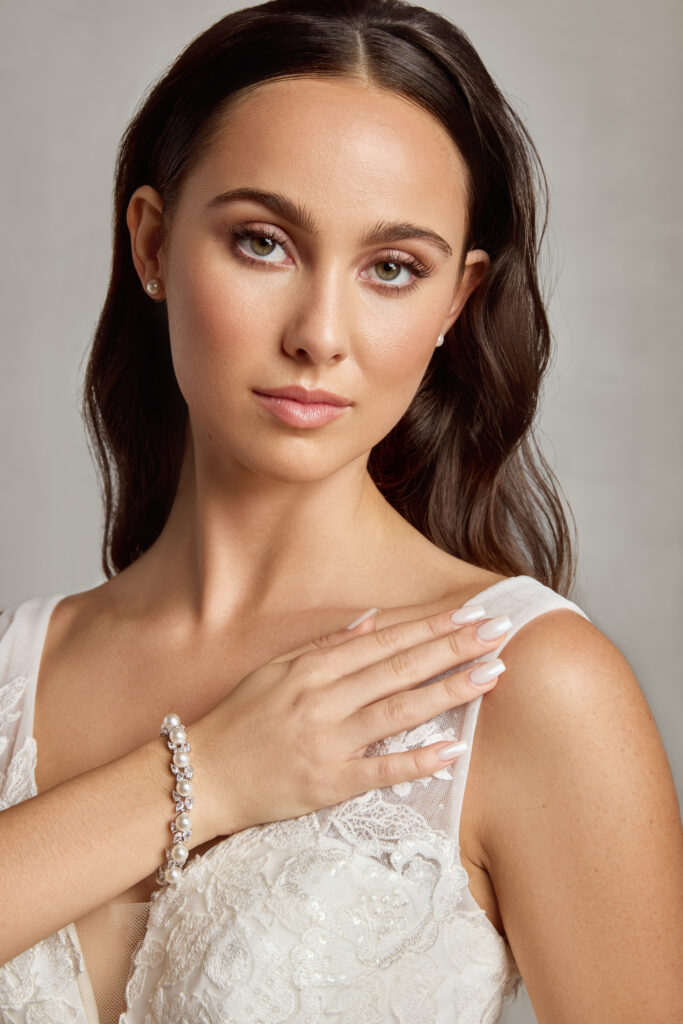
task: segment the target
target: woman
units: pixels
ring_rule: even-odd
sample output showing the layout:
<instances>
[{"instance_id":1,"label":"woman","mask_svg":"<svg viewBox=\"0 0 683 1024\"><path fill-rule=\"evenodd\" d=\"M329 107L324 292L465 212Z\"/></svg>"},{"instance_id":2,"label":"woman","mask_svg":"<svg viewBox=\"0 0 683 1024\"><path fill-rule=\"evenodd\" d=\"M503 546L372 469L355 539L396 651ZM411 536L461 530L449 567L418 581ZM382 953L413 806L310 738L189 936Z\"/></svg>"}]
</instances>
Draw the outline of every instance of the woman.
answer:
<instances>
[{"instance_id":1,"label":"woman","mask_svg":"<svg viewBox=\"0 0 683 1024\"><path fill-rule=\"evenodd\" d=\"M638 684L622 655L567 596L573 575L569 530L553 478L533 444L531 430L549 350L548 327L537 284L536 157L532 144L464 36L442 17L399 2L277 0L228 15L191 44L148 97L123 139L117 172L113 274L87 369L86 406L105 481L104 585L83 593L26 602L0 619L3 904L6 927L0 941L1 1020L167 1022L494 1021L522 976L540 1022L673 1020L682 1006L675 957L681 876L679 820L666 756ZM180 777L172 804L169 745Z\"/></svg>"}]
</instances>

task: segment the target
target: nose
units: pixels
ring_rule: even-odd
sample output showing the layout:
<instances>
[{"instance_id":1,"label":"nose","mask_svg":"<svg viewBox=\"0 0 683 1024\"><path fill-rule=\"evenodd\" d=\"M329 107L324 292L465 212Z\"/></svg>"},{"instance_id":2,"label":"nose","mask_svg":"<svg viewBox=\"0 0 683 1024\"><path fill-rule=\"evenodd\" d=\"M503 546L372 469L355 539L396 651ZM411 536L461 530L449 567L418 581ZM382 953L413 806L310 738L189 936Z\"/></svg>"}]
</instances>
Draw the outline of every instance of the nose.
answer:
<instances>
[{"instance_id":1,"label":"nose","mask_svg":"<svg viewBox=\"0 0 683 1024\"><path fill-rule=\"evenodd\" d=\"M347 324L349 311L348 300L340 273L329 266L317 273L312 272L306 286L302 287L297 296L297 305L284 330L282 345L284 351L292 358L314 364L333 364L342 361L348 355L349 343Z\"/></svg>"}]
</instances>

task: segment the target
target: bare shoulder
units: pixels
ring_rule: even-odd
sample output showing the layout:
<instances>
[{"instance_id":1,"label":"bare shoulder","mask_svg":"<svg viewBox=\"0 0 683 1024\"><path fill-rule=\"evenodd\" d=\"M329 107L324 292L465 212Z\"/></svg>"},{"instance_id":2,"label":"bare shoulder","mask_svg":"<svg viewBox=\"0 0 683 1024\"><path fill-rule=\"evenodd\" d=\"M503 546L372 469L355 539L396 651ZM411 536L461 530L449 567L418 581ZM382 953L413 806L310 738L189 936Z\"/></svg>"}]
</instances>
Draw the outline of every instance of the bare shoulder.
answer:
<instances>
[{"instance_id":1,"label":"bare shoulder","mask_svg":"<svg viewBox=\"0 0 683 1024\"><path fill-rule=\"evenodd\" d=\"M629 663L617 646L592 623L568 608L540 614L518 631L501 651L507 669L497 686L482 701L472 754L473 779L476 789L476 831L481 861L493 884L504 927L540 1022L598 1019L607 1022L663 1019L683 1000L674 951L680 947L683 903L683 849L678 806L670 768L654 718Z\"/></svg>"},{"instance_id":2,"label":"bare shoulder","mask_svg":"<svg viewBox=\"0 0 683 1024\"><path fill-rule=\"evenodd\" d=\"M526 797L518 788L522 778L537 780L529 792L540 794L566 782L573 791L565 796L578 803L588 797L609 799L611 785L621 791L629 772L660 779L657 795L669 809L673 786L668 762L655 721L636 677L625 655L597 626L570 609L557 609L533 618L510 639L500 654L507 668L498 686L483 700L478 723L481 757L488 781L496 783L494 804L508 799L522 813ZM481 822L482 846L494 855L502 841L493 809Z\"/></svg>"},{"instance_id":3,"label":"bare shoulder","mask_svg":"<svg viewBox=\"0 0 683 1024\"><path fill-rule=\"evenodd\" d=\"M643 692L624 654L598 627L572 610L561 608L539 615L521 628L508 642L500 654L507 668L499 686L492 691L481 710L478 728L486 735L487 754L515 750L517 762L522 759L531 766L542 761L547 770L554 763L560 768L571 751L572 764L585 759L589 750L600 749L603 767L610 765L620 772L624 757L654 758L668 769L657 728ZM495 764L500 758L493 755L490 760Z\"/></svg>"}]
</instances>

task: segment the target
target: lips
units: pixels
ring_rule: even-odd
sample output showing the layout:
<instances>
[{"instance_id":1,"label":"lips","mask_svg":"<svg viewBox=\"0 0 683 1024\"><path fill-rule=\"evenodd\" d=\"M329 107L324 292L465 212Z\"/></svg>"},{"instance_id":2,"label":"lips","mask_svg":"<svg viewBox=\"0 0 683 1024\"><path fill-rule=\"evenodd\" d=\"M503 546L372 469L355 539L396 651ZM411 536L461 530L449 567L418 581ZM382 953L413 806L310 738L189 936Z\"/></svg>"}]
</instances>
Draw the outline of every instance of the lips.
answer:
<instances>
[{"instance_id":1,"label":"lips","mask_svg":"<svg viewBox=\"0 0 683 1024\"><path fill-rule=\"evenodd\" d=\"M306 429L323 426L345 415L347 409L352 403L342 396L319 389L309 389L298 386L287 387L254 392L257 401L277 419L289 427Z\"/></svg>"},{"instance_id":2,"label":"lips","mask_svg":"<svg viewBox=\"0 0 683 1024\"><path fill-rule=\"evenodd\" d=\"M309 389L299 386L289 386L284 388L268 389L256 389L256 393L269 397L289 399L305 404L315 403L340 407L352 405L351 401L345 397L320 389Z\"/></svg>"}]
</instances>

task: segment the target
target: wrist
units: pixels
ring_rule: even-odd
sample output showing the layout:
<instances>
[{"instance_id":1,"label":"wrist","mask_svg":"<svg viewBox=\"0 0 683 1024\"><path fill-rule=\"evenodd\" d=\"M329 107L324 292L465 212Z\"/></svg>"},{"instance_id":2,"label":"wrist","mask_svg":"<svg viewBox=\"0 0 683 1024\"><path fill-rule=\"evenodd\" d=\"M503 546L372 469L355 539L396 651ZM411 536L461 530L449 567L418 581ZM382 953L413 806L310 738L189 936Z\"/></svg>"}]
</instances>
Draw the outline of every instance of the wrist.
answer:
<instances>
[{"instance_id":1,"label":"wrist","mask_svg":"<svg viewBox=\"0 0 683 1024\"><path fill-rule=\"evenodd\" d=\"M201 719L187 726L188 737L192 746L192 762L194 769L193 779L195 802L192 812L193 826L192 846L197 846L209 841L220 835L230 834L226 831L225 824L225 800L221 801L216 785L215 761L210 740Z\"/></svg>"},{"instance_id":2,"label":"wrist","mask_svg":"<svg viewBox=\"0 0 683 1024\"><path fill-rule=\"evenodd\" d=\"M190 815L192 823L190 837L187 843L188 848L192 849L214 838L220 833L215 830L209 781L211 773L204 751L204 744L193 724L187 727L187 738L191 745L191 762L193 769L192 783L194 800ZM170 768L172 761L172 753L167 744L167 736L160 735L148 741L144 746L148 773L153 791L157 793L158 819L165 824L164 845L169 846L172 840L169 824L177 815L172 794L176 782ZM162 847L159 858L164 857Z\"/></svg>"},{"instance_id":3,"label":"wrist","mask_svg":"<svg viewBox=\"0 0 683 1024\"><path fill-rule=\"evenodd\" d=\"M166 850L166 863L159 866L157 873L158 885L177 884L181 880L183 868L189 855L190 843L193 833L192 811L194 807L194 767L191 762L190 754L191 748L186 729L176 713L167 713L161 726L160 735L166 739L167 746L171 752L170 770L173 780L171 796L175 806L175 816L170 822L171 841Z\"/></svg>"}]
</instances>

